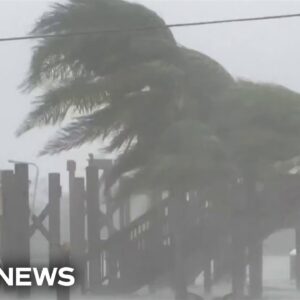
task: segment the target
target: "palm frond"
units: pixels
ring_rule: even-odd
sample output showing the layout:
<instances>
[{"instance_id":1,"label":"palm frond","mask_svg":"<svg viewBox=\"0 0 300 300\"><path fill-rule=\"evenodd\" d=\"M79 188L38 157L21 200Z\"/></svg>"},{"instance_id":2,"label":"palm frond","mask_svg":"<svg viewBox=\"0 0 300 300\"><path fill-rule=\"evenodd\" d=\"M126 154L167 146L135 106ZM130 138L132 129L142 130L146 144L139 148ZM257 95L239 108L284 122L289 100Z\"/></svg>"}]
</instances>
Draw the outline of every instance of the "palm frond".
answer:
<instances>
[{"instance_id":1,"label":"palm frond","mask_svg":"<svg viewBox=\"0 0 300 300\"><path fill-rule=\"evenodd\" d=\"M95 73L97 77L113 73L119 69L141 63L146 60L162 57L166 59L170 58L172 54L178 52L173 36L169 29L162 29L147 32L147 34L135 32L126 32L110 34L98 34L87 36L80 36L69 38L55 38L42 40L34 50L29 74L23 84L24 89L31 90L38 86L45 80L58 80L72 76ZM163 20L154 13L143 6L119 0L109 1L105 0L97 1L92 0L87 3L83 1L70 1L65 5L54 5L51 11L43 15L33 29L32 34L57 34L77 31L98 30L117 28L124 30L132 28L147 26L158 26L164 24Z\"/></svg>"},{"instance_id":2,"label":"palm frond","mask_svg":"<svg viewBox=\"0 0 300 300\"><path fill-rule=\"evenodd\" d=\"M299 138L300 130L300 94L278 85L261 83L256 83L248 81L239 80L233 88L228 90L221 101L216 105L213 119L216 124L218 135L232 150L237 161L254 165L258 168L262 168L279 160L284 160L289 159L299 154L300 146Z\"/></svg>"},{"instance_id":3,"label":"palm frond","mask_svg":"<svg viewBox=\"0 0 300 300\"><path fill-rule=\"evenodd\" d=\"M16 135L20 135L28 131L33 128L48 125L54 125L64 120L67 114L70 110L75 113L80 114L85 114L97 109L104 104L108 97L105 85L102 81L96 81L92 82L84 79L76 79L64 85L50 89L43 95L39 97L37 101L34 102L34 107L18 130Z\"/></svg>"},{"instance_id":4,"label":"palm frond","mask_svg":"<svg viewBox=\"0 0 300 300\"><path fill-rule=\"evenodd\" d=\"M60 129L54 138L48 142L44 149L40 154L42 155L49 154L54 154L74 148L78 147L86 143L89 143L101 138L105 139L107 135L119 130L122 126L121 122L116 121L112 123L112 120L119 120L115 117L116 111L109 106L107 106L89 115L86 115L78 118L74 121L67 125L62 129Z\"/></svg>"}]
</instances>

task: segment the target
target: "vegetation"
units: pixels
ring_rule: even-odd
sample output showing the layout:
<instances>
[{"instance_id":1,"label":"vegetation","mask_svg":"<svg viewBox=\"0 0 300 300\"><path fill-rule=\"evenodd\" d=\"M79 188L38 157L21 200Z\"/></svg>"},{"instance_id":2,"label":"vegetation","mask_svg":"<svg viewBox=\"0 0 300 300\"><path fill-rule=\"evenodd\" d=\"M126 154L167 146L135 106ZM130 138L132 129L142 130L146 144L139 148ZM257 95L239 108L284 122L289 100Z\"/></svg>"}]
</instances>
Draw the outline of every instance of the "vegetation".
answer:
<instances>
[{"instance_id":1,"label":"vegetation","mask_svg":"<svg viewBox=\"0 0 300 300\"><path fill-rule=\"evenodd\" d=\"M21 134L37 126L63 124L63 128L54 139L50 141L42 153L56 153L99 139L108 139L107 151L121 153L107 181L107 189L123 174L132 171L136 171L145 184L156 184L160 178L164 188L173 189L183 177L187 178L185 185L191 185L190 179L198 172L203 177L209 167L207 159L211 149L216 152L215 157L220 156L217 141L202 122L207 121L211 108L211 100L232 82L230 75L218 64L200 53L178 46L168 28L143 33L129 30L138 27L164 25L163 21L155 14L142 6L118 0L110 1L71 1L66 5L55 5L52 11L43 16L37 23L32 34L52 34L95 29L123 28L121 33L74 37L67 39L56 38L43 40L35 47L29 73L23 85L25 90L30 91L38 88L45 92L34 104L33 109L17 133ZM198 157L197 151L206 150L206 158ZM190 141L185 138L191 129L193 136ZM217 169L217 161L210 159L210 163ZM187 187L181 186L180 195L187 191ZM192 138L197 149L190 146ZM196 168L190 169L197 158ZM202 181L198 177L193 183ZM72 119L67 125L63 123ZM174 178L169 177L173 172Z\"/></svg>"},{"instance_id":2,"label":"vegetation","mask_svg":"<svg viewBox=\"0 0 300 300\"><path fill-rule=\"evenodd\" d=\"M279 161L285 161L299 154L299 146L300 120L299 116L300 104L300 95L280 86L254 83L246 81L238 81L230 92L223 97L223 101L219 102L215 110L215 126L219 136L228 150L244 182L246 197L245 209L247 209L248 217L241 221L248 223L251 228L247 236L250 270L250 293L252 297L260 297L262 290L262 244L260 223L258 219L261 214L262 205L256 191L257 182L264 182L264 178L274 171L274 164ZM237 251L246 251L236 246ZM242 291L242 286L236 288ZM239 270L238 274L243 273Z\"/></svg>"},{"instance_id":3,"label":"vegetation","mask_svg":"<svg viewBox=\"0 0 300 300\"><path fill-rule=\"evenodd\" d=\"M176 220L183 219L183 200L187 192L225 181L236 182L238 178L244 182L246 194L247 225L252 226L249 249L252 290L260 295L261 251L260 229L253 221L260 209L260 204L256 191L256 183L264 180L266 175L274 172L275 162L288 160L299 154L300 113L300 96L284 87L234 80L223 67L205 55L178 45L170 30L165 28L143 32L132 29L147 26L164 26L164 20L143 6L119 0L72 0L64 5L57 4L36 23L31 34L51 34L98 29L122 28L122 32L85 35L67 38L43 39L34 49L29 73L23 84L24 90L30 92L36 88L44 93L33 104L33 109L19 129L18 134L22 134L35 127L61 125L58 133L45 147L41 154L53 154L95 141L106 141L108 152L116 152L118 159L106 181L107 192L122 175L131 174L120 192L150 189L169 190L174 200L173 216ZM177 299L187 299L187 292L182 273L182 261L178 255L175 270ZM178 254L180 252L183 222L174 222L173 232ZM243 259L246 245L238 245L234 239L238 257ZM242 274L244 266L241 262L236 274Z\"/></svg>"}]
</instances>

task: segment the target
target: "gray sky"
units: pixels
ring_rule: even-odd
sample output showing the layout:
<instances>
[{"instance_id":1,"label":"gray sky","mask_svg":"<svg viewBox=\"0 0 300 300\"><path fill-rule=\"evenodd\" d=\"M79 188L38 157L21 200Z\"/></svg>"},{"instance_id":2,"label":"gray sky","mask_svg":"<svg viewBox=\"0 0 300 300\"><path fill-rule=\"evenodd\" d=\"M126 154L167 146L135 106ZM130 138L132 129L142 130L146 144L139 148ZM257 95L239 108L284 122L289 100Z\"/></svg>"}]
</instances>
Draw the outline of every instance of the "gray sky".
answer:
<instances>
[{"instance_id":1,"label":"gray sky","mask_svg":"<svg viewBox=\"0 0 300 300\"><path fill-rule=\"evenodd\" d=\"M198 50L207 54L218 61L224 66L235 76L260 81L278 83L300 92L300 37L299 32L300 18L286 20L251 23L220 25L201 27L175 29L174 33L179 43ZM47 139L52 134L54 130L36 130L17 140L14 135L16 129L30 108L30 101L34 100L34 95L23 95L17 88L23 79L30 60L32 42L25 41L0 43L0 80L1 84L0 109L0 135L1 139L0 154L0 169L9 167L7 160L12 159L36 161L40 164L42 173L49 171L61 171L65 169L64 161L68 158L74 158L84 166L89 149L85 148L80 150L54 157L38 159L36 155ZM159 13L167 23L187 22L226 18L231 18L290 13L300 13L300 1L275 1L271 0L265 1L238 1L212 0L208 1L168 0L145 1L135 1L143 4ZM34 22L47 8L52 1L34 0L0 0L0 37L23 35L28 33ZM97 147L93 150L97 153Z\"/></svg>"}]
</instances>

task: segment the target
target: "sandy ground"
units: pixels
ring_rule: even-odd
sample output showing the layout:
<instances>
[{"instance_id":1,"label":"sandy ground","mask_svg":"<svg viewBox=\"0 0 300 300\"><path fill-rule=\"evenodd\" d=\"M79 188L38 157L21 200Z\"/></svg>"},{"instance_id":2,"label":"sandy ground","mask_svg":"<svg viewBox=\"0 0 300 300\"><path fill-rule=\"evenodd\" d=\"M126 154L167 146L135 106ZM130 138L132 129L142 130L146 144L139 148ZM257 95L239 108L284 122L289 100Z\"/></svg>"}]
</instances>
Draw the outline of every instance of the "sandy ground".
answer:
<instances>
[{"instance_id":1,"label":"sandy ground","mask_svg":"<svg viewBox=\"0 0 300 300\"><path fill-rule=\"evenodd\" d=\"M297 293L293 282L289 280L289 258L281 256L270 256L264 258L264 299L269 300L300 300L300 293ZM71 300L91 300L95 299L102 300L127 300L131 299L142 300L169 300L173 298L169 290L165 290L150 294L145 290L133 295L121 297L107 297L91 295L82 296L74 291L72 294ZM214 287L213 295L207 296L206 295L205 300L211 300L213 297L226 294L230 289L230 284L223 284ZM42 293L34 293L29 299L50 300L55 300L56 298L55 293L47 291ZM196 293L202 295L201 277L199 280L199 285L190 287L191 291ZM0 294L0 299L8 300L19 299L14 295L6 295Z\"/></svg>"}]
</instances>

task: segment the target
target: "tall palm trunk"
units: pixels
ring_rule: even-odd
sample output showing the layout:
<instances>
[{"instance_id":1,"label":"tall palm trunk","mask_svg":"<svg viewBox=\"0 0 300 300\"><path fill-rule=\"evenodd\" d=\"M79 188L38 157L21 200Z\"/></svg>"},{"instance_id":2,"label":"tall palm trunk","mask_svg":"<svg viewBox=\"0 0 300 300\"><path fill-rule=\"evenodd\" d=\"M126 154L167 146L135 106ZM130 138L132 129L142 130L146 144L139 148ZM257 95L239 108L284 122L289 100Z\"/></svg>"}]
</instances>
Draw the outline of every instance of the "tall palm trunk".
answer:
<instances>
[{"instance_id":1,"label":"tall palm trunk","mask_svg":"<svg viewBox=\"0 0 300 300\"><path fill-rule=\"evenodd\" d=\"M263 289L263 279L262 275L263 271L263 242L260 237L261 236L260 231L261 231L260 224L261 223L260 216L260 202L257 194L256 187L256 178L255 174L252 170L248 170L245 177L246 191L247 201L247 205L249 221L248 226L249 226L248 249L249 271L249 294L250 298L254 299L258 299L262 297Z\"/></svg>"},{"instance_id":2,"label":"tall palm trunk","mask_svg":"<svg viewBox=\"0 0 300 300\"><path fill-rule=\"evenodd\" d=\"M176 189L172 194L172 199L169 214L170 212L170 229L172 238L173 248L173 265L171 273L171 282L175 297L175 300L186 300L188 297L187 284L185 276L184 265L183 241L185 224L186 218L185 214L186 204L186 197L185 193Z\"/></svg>"}]
</instances>

